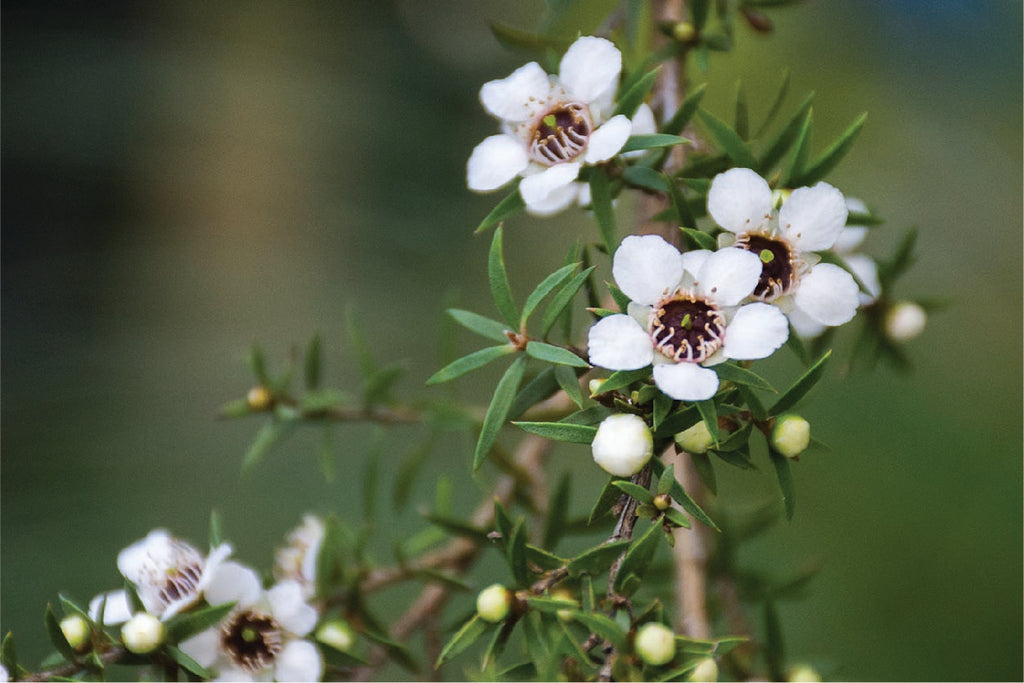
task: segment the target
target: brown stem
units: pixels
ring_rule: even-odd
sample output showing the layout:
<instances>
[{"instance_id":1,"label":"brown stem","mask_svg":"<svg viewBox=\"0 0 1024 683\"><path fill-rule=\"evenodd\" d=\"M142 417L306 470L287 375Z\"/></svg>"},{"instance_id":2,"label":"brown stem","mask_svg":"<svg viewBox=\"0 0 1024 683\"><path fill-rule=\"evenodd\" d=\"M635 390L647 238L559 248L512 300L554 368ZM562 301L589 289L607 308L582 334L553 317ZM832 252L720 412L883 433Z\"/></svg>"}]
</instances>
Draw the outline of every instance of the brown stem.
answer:
<instances>
[{"instance_id":1,"label":"brown stem","mask_svg":"<svg viewBox=\"0 0 1024 683\"><path fill-rule=\"evenodd\" d=\"M86 663L71 662L52 669L31 673L17 680L26 681L47 681L56 678L68 678L82 671L93 668ZM99 655L99 659L105 665L116 663L129 653L122 647L112 647Z\"/></svg>"}]
</instances>

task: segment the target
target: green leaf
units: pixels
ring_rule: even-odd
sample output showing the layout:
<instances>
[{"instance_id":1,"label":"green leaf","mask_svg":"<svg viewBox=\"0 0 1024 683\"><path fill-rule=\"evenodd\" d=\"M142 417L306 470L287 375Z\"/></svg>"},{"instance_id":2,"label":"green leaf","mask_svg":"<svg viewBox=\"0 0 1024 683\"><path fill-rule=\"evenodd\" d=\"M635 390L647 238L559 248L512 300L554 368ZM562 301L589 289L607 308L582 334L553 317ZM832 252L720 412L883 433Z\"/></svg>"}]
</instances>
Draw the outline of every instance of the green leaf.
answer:
<instances>
[{"instance_id":1,"label":"green leaf","mask_svg":"<svg viewBox=\"0 0 1024 683\"><path fill-rule=\"evenodd\" d=\"M537 403L546 399L554 394L559 388L554 371L554 367L549 366L536 375L516 396L508 413L508 420L516 420L525 412Z\"/></svg>"},{"instance_id":2,"label":"green leaf","mask_svg":"<svg viewBox=\"0 0 1024 683\"><path fill-rule=\"evenodd\" d=\"M525 546L527 562L543 570L550 570L560 568L566 565L567 560L556 555L548 551L533 545L528 544Z\"/></svg>"},{"instance_id":3,"label":"green leaf","mask_svg":"<svg viewBox=\"0 0 1024 683\"><path fill-rule=\"evenodd\" d=\"M304 395L301 400L300 407L303 412L310 413L315 413L327 410L348 403L351 399L348 395L335 389L314 389Z\"/></svg>"},{"instance_id":4,"label":"green leaf","mask_svg":"<svg viewBox=\"0 0 1024 683\"><path fill-rule=\"evenodd\" d=\"M304 375L305 385L307 389L315 389L319 387L321 377L322 363L322 347L320 334L315 334L310 341L306 351L304 369Z\"/></svg>"},{"instance_id":5,"label":"green leaf","mask_svg":"<svg viewBox=\"0 0 1024 683\"><path fill-rule=\"evenodd\" d=\"M427 386L449 381L469 372L482 367L499 358L516 353L517 349L508 342L502 345L487 347L474 352L456 360L437 371L426 382Z\"/></svg>"},{"instance_id":6,"label":"green leaf","mask_svg":"<svg viewBox=\"0 0 1024 683\"><path fill-rule=\"evenodd\" d=\"M568 473L564 473L560 479L549 500L548 513L545 518L541 545L545 548L554 548L564 533L568 517L571 480Z\"/></svg>"},{"instance_id":7,"label":"green leaf","mask_svg":"<svg viewBox=\"0 0 1024 683\"><path fill-rule=\"evenodd\" d=\"M654 169L644 166L628 166L623 172L622 177L628 183L634 186L663 193L669 192L671 185L664 174ZM614 253L610 248L609 253Z\"/></svg>"},{"instance_id":8,"label":"green leaf","mask_svg":"<svg viewBox=\"0 0 1024 683\"><path fill-rule=\"evenodd\" d=\"M502 228L498 227L495 232L489 253L488 264L488 274L491 292L496 307L504 319L511 327L515 327L520 316L517 311L508 279L503 255L502 236Z\"/></svg>"},{"instance_id":9,"label":"green leaf","mask_svg":"<svg viewBox=\"0 0 1024 683\"><path fill-rule=\"evenodd\" d=\"M245 455L242 464L243 473L251 471L254 466L260 462L274 445L292 431L299 422L295 419L282 419L275 417L262 425Z\"/></svg>"},{"instance_id":10,"label":"green leaf","mask_svg":"<svg viewBox=\"0 0 1024 683\"><path fill-rule=\"evenodd\" d=\"M792 407L811 390L822 377L827 363L831 356L831 350L829 350L790 387L768 410L768 414L775 416L780 414Z\"/></svg>"},{"instance_id":11,"label":"green leaf","mask_svg":"<svg viewBox=\"0 0 1024 683\"><path fill-rule=\"evenodd\" d=\"M514 329L502 323L467 310L453 309L446 310L448 314L464 327L484 337L497 341L509 342L506 331Z\"/></svg>"},{"instance_id":12,"label":"green leaf","mask_svg":"<svg viewBox=\"0 0 1024 683\"><path fill-rule=\"evenodd\" d=\"M695 229L683 227L681 230L687 237L691 238L696 245L698 249L714 251L718 249L718 244L715 237L705 232Z\"/></svg>"},{"instance_id":13,"label":"green leaf","mask_svg":"<svg viewBox=\"0 0 1024 683\"><path fill-rule=\"evenodd\" d=\"M628 495L642 503L653 503L654 496L648 489L644 487L631 482L627 480L615 480L611 483L613 485Z\"/></svg>"},{"instance_id":14,"label":"green leaf","mask_svg":"<svg viewBox=\"0 0 1024 683\"><path fill-rule=\"evenodd\" d=\"M668 437L691 427L701 419L696 406L691 405L668 416L655 431L654 437Z\"/></svg>"},{"instance_id":15,"label":"green leaf","mask_svg":"<svg viewBox=\"0 0 1024 683\"><path fill-rule=\"evenodd\" d=\"M480 225L476 228L475 233L480 233L490 229L521 210L526 206L518 189L518 180L510 193L495 206L481 222Z\"/></svg>"},{"instance_id":16,"label":"green leaf","mask_svg":"<svg viewBox=\"0 0 1024 683\"><path fill-rule=\"evenodd\" d=\"M715 444L719 442L719 433L717 411L717 407L713 399L707 399L696 402L698 410Z\"/></svg>"},{"instance_id":17,"label":"green leaf","mask_svg":"<svg viewBox=\"0 0 1024 683\"><path fill-rule=\"evenodd\" d=\"M566 393L576 406L582 408L583 400L582 391L576 373L571 367L564 365L559 365L554 368L555 373L555 377L559 385Z\"/></svg>"},{"instance_id":18,"label":"green leaf","mask_svg":"<svg viewBox=\"0 0 1024 683\"><path fill-rule=\"evenodd\" d=\"M905 272L914 263L914 249L916 245L917 235L917 229L911 229L905 232L890 259L878 264L878 277L883 290L891 289L896 279Z\"/></svg>"},{"instance_id":19,"label":"green leaf","mask_svg":"<svg viewBox=\"0 0 1024 683\"><path fill-rule=\"evenodd\" d=\"M173 642L180 642L216 624L233 609L235 602L201 608L194 611L185 612L177 615L166 623L167 632L169 640Z\"/></svg>"},{"instance_id":20,"label":"green leaf","mask_svg":"<svg viewBox=\"0 0 1024 683\"><path fill-rule=\"evenodd\" d=\"M794 484L790 470L789 459L769 448L770 458L776 474L785 507L787 519L792 519L795 507L795 489Z\"/></svg>"},{"instance_id":21,"label":"green leaf","mask_svg":"<svg viewBox=\"0 0 1024 683\"><path fill-rule=\"evenodd\" d=\"M71 661L75 660L76 656L75 652L64 635L58 620L53 611L52 606L48 602L45 612L45 625L51 642L58 651L66 660Z\"/></svg>"},{"instance_id":22,"label":"green leaf","mask_svg":"<svg viewBox=\"0 0 1024 683\"><path fill-rule=\"evenodd\" d=\"M613 283L605 281L605 284L613 300L618 307L619 312L626 313L629 304L631 300Z\"/></svg>"},{"instance_id":23,"label":"green leaf","mask_svg":"<svg viewBox=\"0 0 1024 683\"><path fill-rule=\"evenodd\" d=\"M598 428L592 426L555 422L536 422L521 421L512 423L525 431L552 440L572 443L591 444Z\"/></svg>"},{"instance_id":24,"label":"green leaf","mask_svg":"<svg viewBox=\"0 0 1024 683\"><path fill-rule=\"evenodd\" d=\"M667 465L659 478L656 490L658 495L663 495L671 492L673 482L675 481L674 466L674 464Z\"/></svg>"},{"instance_id":25,"label":"green leaf","mask_svg":"<svg viewBox=\"0 0 1024 683\"><path fill-rule=\"evenodd\" d=\"M652 426L655 430L659 428L662 423L669 414L675 403L673 399L660 391L655 396L653 400Z\"/></svg>"},{"instance_id":26,"label":"green leaf","mask_svg":"<svg viewBox=\"0 0 1024 683\"><path fill-rule=\"evenodd\" d=\"M636 370L630 370L616 371L603 381L595 395L598 395L625 388L635 382L649 378L651 373L650 366Z\"/></svg>"},{"instance_id":27,"label":"green leaf","mask_svg":"<svg viewBox=\"0 0 1024 683\"><path fill-rule=\"evenodd\" d=\"M624 556L614 582L614 591L627 596L634 593L640 582L627 582L627 577L634 576L642 580L655 555L661 536L661 523L652 523L639 539L635 539Z\"/></svg>"},{"instance_id":28,"label":"green leaf","mask_svg":"<svg viewBox=\"0 0 1024 683\"><path fill-rule=\"evenodd\" d=\"M526 347L526 353L530 356L539 360L555 364L584 368L589 368L590 364L575 353L565 348L542 342L534 341L529 341Z\"/></svg>"},{"instance_id":29,"label":"green leaf","mask_svg":"<svg viewBox=\"0 0 1024 683\"><path fill-rule=\"evenodd\" d=\"M696 219L686 199L678 185L665 175L664 179L668 187L671 200L672 207L676 215L676 220L680 223L682 230L696 230L697 226Z\"/></svg>"},{"instance_id":30,"label":"green leaf","mask_svg":"<svg viewBox=\"0 0 1024 683\"><path fill-rule=\"evenodd\" d=\"M665 509L664 514L665 518L671 521L677 526L685 528L691 528L691 522L681 511L673 507ZM709 487L713 494L714 492L714 487Z\"/></svg>"},{"instance_id":31,"label":"green leaf","mask_svg":"<svg viewBox=\"0 0 1024 683\"><path fill-rule=\"evenodd\" d=\"M618 104L612 115L622 114L630 118L635 114L636 110L651 90L657 78L660 68L655 68L636 81L618 100Z\"/></svg>"},{"instance_id":32,"label":"green leaf","mask_svg":"<svg viewBox=\"0 0 1024 683\"><path fill-rule=\"evenodd\" d=\"M774 120L781 108L789 89L790 81L790 74L787 68L783 72L782 82L776 96L765 117L761 125L754 136L760 139Z\"/></svg>"},{"instance_id":33,"label":"green leaf","mask_svg":"<svg viewBox=\"0 0 1024 683\"><path fill-rule=\"evenodd\" d=\"M764 611L763 616L764 620L765 640L764 655L769 668L771 680L783 680L785 676L784 669L785 658L781 624L778 613L773 601L767 599L764 604Z\"/></svg>"},{"instance_id":34,"label":"green leaf","mask_svg":"<svg viewBox=\"0 0 1024 683\"><path fill-rule=\"evenodd\" d=\"M622 651L626 644L625 634L616 621L604 614L574 610L571 617L582 624L592 632L604 639L610 641L615 649Z\"/></svg>"},{"instance_id":35,"label":"green leaf","mask_svg":"<svg viewBox=\"0 0 1024 683\"><path fill-rule=\"evenodd\" d=\"M540 52L550 49L561 50L568 41L563 39L550 38L495 22L491 22L489 26L493 35L504 47L523 49Z\"/></svg>"},{"instance_id":36,"label":"green leaf","mask_svg":"<svg viewBox=\"0 0 1024 683\"><path fill-rule=\"evenodd\" d=\"M693 89L670 119L662 128L663 132L669 134L677 134L681 132L691 120L698 109L707 87L707 83L703 83Z\"/></svg>"},{"instance_id":37,"label":"green leaf","mask_svg":"<svg viewBox=\"0 0 1024 683\"><path fill-rule=\"evenodd\" d=\"M209 533L209 546L212 548L221 545L223 537L221 520L219 512L215 509L212 509L210 514Z\"/></svg>"},{"instance_id":38,"label":"green leaf","mask_svg":"<svg viewBox=\"0 0 1024 683\"><path fill-rule=\"evenodd\" d=\"M473 466L474 473L478 469L488 455L498 433L506 419L524 373L526 361L525 356L518 356L504 374L495 389L494 395L485 415L474 453Z\"/></svg>"},{"instance_id":39,"label":"green leaf","mask_svg":"<svg viewBox=\"0 0 1024 683\"><path fill-rule=\"evenodd\" d=\"M809 186L824 178L842 159L848 152L867 118L866 112L858 116L854 121L813 164L804 170L796 177L791 178L791 186Z\"/></svg>"},{"instance_id":40,"label":"green leaf","mask_svg":"<svg viewBox=\"0 0 1024 683\"><path fill-rule=\"evenodd\" d=\"M564 610L572 610L580 608L575 602L570 600L546 597L533 596L529 596L526 601L532 609L548 614L556 614Z\"/></svg>"},{"instance_id":41,"label":"green leaf","mask_svg":"<svg viewBox=\"0 0 1024 683\"><path fill-rule=\"evenodd\" d=\"M687 493L678 480L673 480L671 492L672 497L690 516L717 531L721 530L714 522ZM654 473L659 476L664 470L664 465L659 459L652 459L652 464Z\"/></svg>"},{"instance_id":42,"label":"green leaf","mask_svg":"<svg viewBox=\"0 0 1024 683\"><path fill-rule=\"evenodd\" d=\"M446 515L435 512L426 512L423 516L430 522L455 535L462 536L478 542L485 542L487 538L487 530L481 529L459 518Z\"/></svg>"},{"instance_id":43,"label":"green leaf","mask_svg":"<svg viewBox=\"0 0 1024 683\"><path fill-rule=\"evenodd\" d=\"M629 545L629 540L621 540L594 547L585 551L572 560L567 567L570 575L574 579L583 574L588 574L592 576L597 576L608 570L617 557L623 553ZM619 495L617 490L615 495Z\"/></svg>"},{"instance_id":44,"label":"green leaf","mask_svg":"<svg viewBox=\"0 0 1024 683\"><path fill-rule=\"evenodd\" d=\"M757 167L757 162L746 142L742 139L740 135L727 124L705 110L699 110L699 115L711 134L736 166L748 168L753 168Z\"/></svg>"},{"instance_id":45,"label":"green leaf","mask_svg":"<svg viewBox=\"0 0 1024 683\"><path fill-rule=\"evenodd\" d=\"M792 157L788 169L783 175L781 186L786 187L794 187L793 179L798 177L803 173L810 147L811 132L813 127L813 108L809 107L805 116L802 121L794 142Z\"/></svg>"},{"instance_id":46,"label":"green leaf","mask_svg":"<svg viewBox=\"0 0 1024 683\"><path fill-rule=\"evenodd\" d=\"M720 381L725 382L730 382L754 387L768 391L776 392L769 382L753 372L745 368L729 363L721 363L712 368L718 376Z\"/></svg>"},{"instance_id":47,"label":"green leaf","mask_svg":"<svg viewBox=\"0 0 1024 683\"><path fill-rule=\"evenodd\" d=\"M651 134L647 135L635 135L628 138L625 144L619 153L624 153L650 149L670 147L691 142L689 139L680 136L667 134Z\"/></svg>"},{"instance_id":48,"label":"green leaf","mask_svg":"<svg viewBox=\"0 0 1024 683\"><path fill-rule=\"evenodd\" d=\"M521 588L529 585L530 577L526 560L526 539L525 522L524 518L519 518L513 528L511 537L506 549L506 558L516 586Z\"/></svg>"},{"instance_id":49,"label":"green leaf","mask_svg":"<svg viewBox=\"0 0 1024 683\"><path fill-rule=\"evenodd\" d=\"M717 482L714 470L709 457L706 453L695 453L690 455L692 462L697 473L705 487L710 491L712 495L717 495Z\"/></svg>"},{"instance_id":50,"label":"green leaf","mask_svg":"<svg viewBox=\"0 0 1024 683\"><path fill-rule=\"evenodd\" d=\"M749 386L738 383L737 387L740 393L751 412L754 417L759 420L765 420L768 416L768 412L763 405L759 398Z\"/></svg>"},{"instance_id":51,"label":"green leaf","mask_svg":"<svg viewBox=\"0 0 1024 683\"><path fill-rule=\"evenodd\" d=\"M610 183L607 173L603 167L598 166L592 169L589 182L591 193L591 205L602 239L602 243L609 254L613 253L617 242L617 232L615 216L612 201Z\"/></svg>"},{"instance_id":52,"label":"green leaf","mask_svg":"<svg viewBox=\"0 0 1024 683\"><path fill-rule=\"evenodd\" d=\"M527 298L525 302L520 320L520 328L525 328L528 319L539 303L552 291L557 288L562 286L572 275L573 272L579 265L578 261L564 266L548 276L541 282Z\"/></svg>"},{"instance_id":53,"label":"green leaf","mask_svg":"<svg viewBox=\"0 0 1024 683\"><path fill-rule=\"evenodd\" d=\"M434 666L438 668L455 656L461 653L471 646L479 637L483 635L495 625L481 619L479 615L475 615L462 626L448 642L442 650Z\"/></svg>"},{"instance_id":54,"label":"green leaf","mask_svg":"<svg viewBox=\"0 0 1024 683\"><path fill-rule=\"evenodd\" d=\"M249 367L257 382L262 386L269 387L272 383L270 378L266 370L265 360L262 351L258 346L254 345L250 350L246 360Z\"/></svg>"},{"instance_id":55,"label":"green leaf","mask_svg":"<svg viewBox=\"0 0 1024 683\"><path fill-rule=\"evenodd\" d=\"M173 645L168 644L164 648L168 655L182 668L196 677L201 680L212 680L215 675L213 671L202 666L179 648Z\"/></svg>"},{"instance_id":56,"label":"green leaf","mask_svg":"<svg viewBox=\"0 0 1024 683\"><path fill-rule=\"evenodd\" d=\"M542 338L547 338L550 331L561 315L594 270L597 266L592 266L578 274L566 284L554 295L545 312L542 321Z\"/></svg>"},{"instance_id":57,"label":"green leaf","mask_svg":"<svg viewBox=\"0 0 1024 683\"><path fill-rule=\"evenodd\" d=\"M363 329L362 321L354 305L348 305L346 309L346 327L349 339L349 343L356 356L360 369L361 374L365 377L372 375L376 370L376 363L373 357Z\"/></svg>"},{"instance_id":58,"label":"green leaf","mask_svg":"<svg viewBox=\"0 0 1024 683\"><path fill-rule=\"evenodd\" d=\"M414 482L428 459L433 445L432 441L429 437L425 440L415 443L407 455L402 459L394 481L392 500L396 510L403 510L408 503Z\"/></svg>"},{"instance_id":59,"label":"green leaf","mask_svg":"<svg viewBox=\"0 0 1024 683\"><path fill-rule=\"evenodd\" d=\"M0 662L7 670L12 677L17 677L19 670L14 640L12 632L7 632L0 643Z\"/></svg>"},{"instance_id":60,"label":"green leaf","mask_svg":"<svg viewBox=\"0 0 1024 683\"><path fill-rule=\"evenodd\" d=\"M495 499L494 504L494 520L495 528L501 536L496 540L503 552L507 549L508 544L512 536L513 524L504 507L499 500Z\"/></svg>"}]
</instances>

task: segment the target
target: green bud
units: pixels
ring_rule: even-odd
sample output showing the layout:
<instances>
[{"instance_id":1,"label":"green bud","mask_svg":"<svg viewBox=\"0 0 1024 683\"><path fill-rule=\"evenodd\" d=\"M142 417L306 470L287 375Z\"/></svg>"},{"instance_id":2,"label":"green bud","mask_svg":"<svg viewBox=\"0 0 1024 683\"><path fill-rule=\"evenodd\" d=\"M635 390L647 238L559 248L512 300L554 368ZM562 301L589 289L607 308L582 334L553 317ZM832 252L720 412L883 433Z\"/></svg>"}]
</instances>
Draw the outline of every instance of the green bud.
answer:
<instances>
[{"instance_id":1,"label":"green bud","mask_svg":"<svg viewBox=\"0 0 1024 683\"><path fill-rule=\"evenodd\" d=\"M91 630L87 621L79 615L75 614L66 617L60 621L59 625L64 637L73 650L80 652L87 648L91 641Z\"/></svg>"},{"instance_id":2,"label":"green bud","mask_svg":"<svg viewBox=\"0 0 1024 683\"><path fill-rule=\"evenodd\" d=\"M713 439L707 427L705 422L701 420L691 427L681 432L677 433L674 437L675 442L685 451L692 454L699 454L704 453L713 445Z\"/></svg>"},{"instance_id":3,"label":"green bud","mask_svg":"<svg viewBox=\"0 0 1024 683\"><path fill-rule=\"evenodd\" d=\"M672 506L672 499L669 494L659 494L653 498L653 506L662 512Z\"/></svg>"},{"instance_id":4,"label":"green bud","mask_svg":"<svg viewBox=\"0 0 1024 683\"><path fill-rule=\"evenodd\" d=\"M270 408L273 402L273 396L269 389L261 385L258 385L249 390L246 399L249 408L255 411L264 411Z\"/></svg>"},{"instance_id":5,"label":"green bud","mask_svg":"<svg viewBox=\"0 0 1024 683\"><path fill-rule=\"evenodd\" d=\"M688 42L693 40L697 34L695 26L689 22L677 22L672 28L672 34L675 39L680 42Z\"/></svg>"},{"instance_id":6,"label":"green bud","mask_svg":"<svg viewBox=\"0 0 1024 683\"><path fill-rule=\"evenodd\" d=\"M810 440L810 425L805 419L795 414L785 414L778 417L772 430L771 441L773 448L778 452L788 458L794 458L804 451L808 447Z\"/></svg>"},{"instance_id":7,"label":"green bud","mask_svg":"<svg viewBox=\"0 0 1024 683\"><path fill-rule=\"evenodd\" d=\"M315 636L317 640L338 650L344 652L350 652L356 641L356 635L350 625L346 620L339 618L335 618L327 621L318 628Z\"/></svg>"},{"instance_id":8,"label":"green bud","mask_svg":"<svg viewBox=\"0 0 1024 683\"><path fill-rule=\"evenodd\" d=\"M700 660L690 674L689 679L690 681L707 683L717 681L719 670L716 662L712 657L707 657Z\"/></svg>"},{"instance_id":9,"label":"green bud","mask_svg":"<svg viewBox=\"0 0 1024 683\"><path fill-rule=\"evenodd\" d=\"M502 622L508 615L511 602L511 593L502 585L496 583L482 590L478 595L476 603L477 611L480 617L485 620L494 623Z\"/></svg>"},{"instance_id":10,"label":"green bud","mask_svg":"<svg viewBox=\"0 0 1024 683\"><path fill-rule=\"evenodd\" d=\"M658 622L647 622L637 631L634 643L634 649L637 655L646 663L653 666L660 666L672 661L675 655L676 645L674 632L666 626Z\"/></svg>"},{"instance_id":11,"label":"green bud","mask_svg":"<svg viewBox=\"0 0 1024 683\"><path fill-rule=\"evenodd\" d=\"M159 619L145 612L139 612L132 616L123 626L121 630L121 637L127 649L131 652L137 654L147 654L153 652L163 643L166 633L164 625Z\"/></svg>"}]
</instances>

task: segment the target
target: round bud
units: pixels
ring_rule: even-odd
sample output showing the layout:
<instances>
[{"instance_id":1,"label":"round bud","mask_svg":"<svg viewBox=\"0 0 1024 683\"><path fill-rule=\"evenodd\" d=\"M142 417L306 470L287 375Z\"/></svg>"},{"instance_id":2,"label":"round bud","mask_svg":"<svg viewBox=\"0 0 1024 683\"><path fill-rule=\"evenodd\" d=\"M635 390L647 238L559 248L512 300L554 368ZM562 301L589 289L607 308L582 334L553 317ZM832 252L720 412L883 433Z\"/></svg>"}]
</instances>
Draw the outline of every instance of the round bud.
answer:
<instances>
[{"instance_id":1,"label":"round bud","mask_svg":"<svg viewBox=\"0 0 1024 683\"><path fill-rule=\"evenodd\" d=\"M134 615L122 626L121 637L127 649L136 654L148 654L158 648L162 643L165 637L165 628L163 623L157 618L145 612L139 612Z\"/></svg>"},{"instance_id":2,"label":"round bud","mask_svg":"<svg viewBox=\"0 0 1024 683\"><path fill-rule=\"evenodd\" d=\"M600 425L592 443L593 458L597 464L612 475L623 477L631 476L639 472L650 459L653 453L653 439L643 419L634 414L615 414L606 418Z\"/></svg>"},{"instance_id":3,"label":"round bud","mask_svg":"<svg viewBox=\"0 0 1024 683\"><path fill-rule=\"evenodd\" d=\"M718 667L716 662L712 657L707 657L700 660L690 674L689 680L696 682L712 682L717 681L718 675Z\"/></svg>"},{"instance_id":4,"label":"round bud","mask_svg":"<svg viewBox=\"0 0 1024 683\"><path fill-rule=\"evenodd\" d=\"M805 419L795 414L785 414L777 417L771 436L771 442L774 449L787 458L794 458L804 451L808 447L810 440L810 425Z\"/></svg>"},{"instance_id":5,"label":"round bud","mask_svg":"<svg viewBox=\"0 0 1024 683\"><path fill-rule=\"evenodd\" d=\"M59 625L64 637L73 650L80 652L86 650L91 640L91 630L87 621L79 615L75 614L66 617L60 621Z\"/></svg>"},{"instance_id":6,"label":"round bud","mask_svg":"<svg viewBox=\"0 0 1024 683\"><path fill-rule=\"evenodd\" d=\"M273 395L265 386L259 385L249 390L246 398L249 408L255 411L265 411L271 407L273 400Z\"/></svg>"},{"instance_id":7,"label":"round bud","mask_svg":"<svg viewBox=\"0 0 1024 683\"><path fill-rule=\"evenodd\" d=\"M664 511L670 507L672 503L672 497L668 494L659 494L654 497L653 502L654 507L660 511Z\"/></svg>"},{"instance_id":8,"label":"round bud","mask_svg":"<svg viewBox=\"0 0 1024 683\"><path fill-rule=\"evenodd\" d=\"M674 441L685 451L692 454L701 454L706 452L710 448L713 443L713 439L709 431L705 422L701 420L689 428L674 435Z\"/></svg>"},{"instance_id":9,"label":"round bud","mask_svg":"<svg viewBox=\"0 0 1024 683\"><path fill-rule=\"evenodd\" d=\"M918 336L925 328L927 316L923 308L914 302L904 301L895 304L887 311L884 321L885 335L895 342L906 342Z\"/></svg>"},{"instance_id":10,"label":"round bud","mask_svg":"<svg viewBox=\"0 0 1024 683\"><path fill-rule=\"evenodd\" d=\"M676 648L674 631L659 622L647 622L637 631L634 643L634 649L637 655L646 663L653 666L660 666L669 662L674 658Z\"/></svg>"},{"instance_id":11,"label":"round bud","mask_svg":"<svg viewBox=\"0 0 1024 683\"><path fill-rule=\"evenodd\" d=\"M811 666L805 664L801 664L791 668L787 673L786 680L795 683L820 683L822 679L819 673Z\"/></svg>"},{"instance_id":12,"label":"round bud","mask_svg":"<svg viewBox=\"0 0 1024 683\"><path fill-rule=\"evenodd\" d=\"M356 636L353 630L347 621L340 618L336 618L325 622L320 626L316 632L316 639L342 652L349 652L354 645L356 640Z\"/></svg>"},{"instance_id":13,"label":"round bud","mask_svg":"<svg viewBox=\"0 0 1024 683\"><path fill-rule=\"evenodd\" d=\"M597 394L606 380L604 379L593 379L589 381L588 386L591 396L593 396Z\"/></svg>"},{"instance_id":14,"label":"round bud","mask_svg":"<svg viewBox=\"0 0 1024 683\"><path fill-rule=\"evenodd\" d=\"M508 614L511 602L511 594L502 584L494 584L481 591L478 595L476 603L477 611L480 617L485 620L494 623L502 622Z\"/></svg>"},{"instance_id":15,"label":"round bud","mask_svg":"<svg viewBox=\"0 0 1024 683\"><path fill-rule=\"evenodd\" d=\"M672 34L675 39L680 42L687 42L691 41L696 37L697 33L695 26L689 22L678 22L672 26Z\"/></svg>"},{"instance_id":16,"label":"round bud","mask_svg":"<svg viewBox=\"0 0 1024 683\"><path fill-rule=\"evenodd\" d=\"M572 607L579 606L572 592L568 588L561 587L550 591L549 596L553 599L572 603ZM561 609L557 610L556 614L561 621L568 622L573 620L573 611L567 607L567 609Z\"/></svg>"}]
</instances>

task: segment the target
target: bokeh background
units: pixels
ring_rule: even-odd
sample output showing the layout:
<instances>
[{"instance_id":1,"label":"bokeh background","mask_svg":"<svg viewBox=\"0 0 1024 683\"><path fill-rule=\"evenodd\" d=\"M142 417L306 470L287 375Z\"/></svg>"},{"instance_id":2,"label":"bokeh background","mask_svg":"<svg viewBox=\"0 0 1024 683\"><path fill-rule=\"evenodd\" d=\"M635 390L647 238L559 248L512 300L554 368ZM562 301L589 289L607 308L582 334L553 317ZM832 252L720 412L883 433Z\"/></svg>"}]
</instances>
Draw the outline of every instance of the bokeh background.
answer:
<instances>
[{"instance_id":1,"label":"bokeh background","mask_svg":"<svg viewBox=\"0 0 1024 683\"><path fill-rule=\"evenodd\" d=\"M307 509L362 516L358 486L368 451L398 458L416 433L353 428L340 433L336 480L326 483L316 463L317 438L300 433L247 477L239 464L258 423L214 419L219 405L243 395L252 382L242 360L252 342L261 344L274 368L318 331L324 339L330 380L342 387L358 380L345 327L346 310L361 320L382 362L405 358L409 372L398 389L420 398L423 380L438 367L441 312L451 302L486 313L485 260L488 240L471 232L496 199L464 190L464 162L473 146L494 129L475 97L482 81L503 76L524 61L491 38L488 20L532 28L542 8L540 1L135 2L69 3L24 0L3 2L2 409L2 629L15 631L21 658L35 663L48 652L42 610L61 590L80 600L117 585L117 550L159 525L203 545L211 509L217 507L240 558L267 567L275 543ZM806 599L781 604L788 651L847 679L1022 679L1021 3L971 0L821 1L772 13L777 31L769 38L740 29L736 53L712 60L706 106L725 116L736 80L742 79L752 104L768 99L787 66L792 74L791 105L814 89L818 147L864 110L870 118L848 159L829 179L889 219L869 240L867 250L882 255L909 226L920 228L919 260L900 293L953 301L908 348L916 371L907 377L886 368L841 378L837 364L802 409L832 451L807 456L794 468L799 499L796 516L751 547L745 561L781 572L812 560L822 567ZM566 245L589 227L583 220L515 218L507 227L506 248L514 282L521 294L558 265ZM468 485L456 508L468 510L488 481L468 480L469 442L435 450L414 500L429 500L431 480L443 473ZM588 509L599 478L583 448L567 452L554 469L576 473L577 508ZM764 502L775 494L771 473L726 478L721 493ZM423 527L412 505L379 531L385 561L391 537ZM490 375L459 387L466 397L483 397ZM468 352L478 342L464 333L457 345Z\"/></svg>"}]
</instances>

